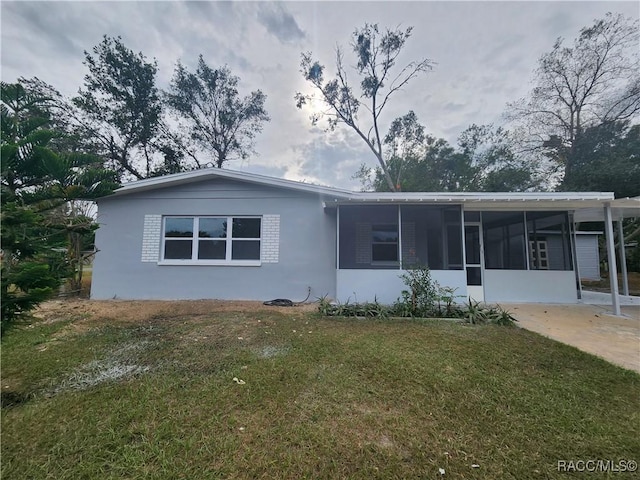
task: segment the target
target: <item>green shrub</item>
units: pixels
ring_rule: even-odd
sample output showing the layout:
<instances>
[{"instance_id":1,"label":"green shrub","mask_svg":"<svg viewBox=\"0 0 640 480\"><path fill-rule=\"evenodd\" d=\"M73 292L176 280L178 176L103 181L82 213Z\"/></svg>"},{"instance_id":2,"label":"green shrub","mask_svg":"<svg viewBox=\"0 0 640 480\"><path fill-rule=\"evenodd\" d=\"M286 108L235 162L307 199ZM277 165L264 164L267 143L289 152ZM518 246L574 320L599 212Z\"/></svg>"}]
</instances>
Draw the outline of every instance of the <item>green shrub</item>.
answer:
<instances>
[{"instance_id":1,"label":"green shrub","mask_svg":"<svg viewBox=\"0 0 640 480\"><path fill-rule=\"evenodd\" d=\"M380 318L396 317L411 318L453 318L462 319L467 323L474 324L483 324L512 325L516 320L510 313L499 306L491 306L469 299L467 303L463 306L457 304L455 300L464 297L455 293L457 289L450 287L443 287L433 280L427 267L420 266L406 271L400 276L408 288L402 291L401 297L391 306L382 304L376 299L372 302L352 303L348 300L344 303L330 301L326 296L318 298L318 312L324 316L334 316Z\"/></svg>"},{"instance_id":2,"label":"green shrub","mask_svg":"<svg viewBox=\"0 0 640 480\"><path fill-rule=\"evenodd\" d=\"M402 291L402 296L399 302L401 311L410 311L410 316L424 317L433 315L436 310L436 304L439 299L438 291L439 285L432 280L429 268L425 266L417 266L407 270L400 277L408 288Z\"/></svg>"}]
</instances>

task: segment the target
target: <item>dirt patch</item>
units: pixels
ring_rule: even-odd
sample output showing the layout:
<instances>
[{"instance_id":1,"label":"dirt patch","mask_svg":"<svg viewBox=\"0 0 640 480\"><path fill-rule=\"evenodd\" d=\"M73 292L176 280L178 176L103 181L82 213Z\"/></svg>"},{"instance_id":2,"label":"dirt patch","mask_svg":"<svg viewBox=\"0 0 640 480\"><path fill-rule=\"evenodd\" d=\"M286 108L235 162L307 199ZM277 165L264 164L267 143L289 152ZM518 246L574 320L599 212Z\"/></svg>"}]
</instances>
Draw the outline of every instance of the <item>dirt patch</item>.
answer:
<instances>
[{"instance_id":1,"label":"dirt patch","mask_svg":"<svg viewBox=\"0 0 640 480\"><path fill-rule=\"evenodd\" d=\"M316 303L305 304L292 307L280 307L266 306L257 301L228 301L214 300L168 301L153 300L145 301L102 300L74 299L54 300L42 303L33 313L34 317L41 319L47 322L52 322L73 319L73 328L79 329L83 319L90 319L94 321L104 319L114 320L125 323L135 323L152 319L201 316L219 313L237 312L238 313L277 312L288 315L294 315L303 312L315 311L317 307Z\"/></svg>"}]
</instances>

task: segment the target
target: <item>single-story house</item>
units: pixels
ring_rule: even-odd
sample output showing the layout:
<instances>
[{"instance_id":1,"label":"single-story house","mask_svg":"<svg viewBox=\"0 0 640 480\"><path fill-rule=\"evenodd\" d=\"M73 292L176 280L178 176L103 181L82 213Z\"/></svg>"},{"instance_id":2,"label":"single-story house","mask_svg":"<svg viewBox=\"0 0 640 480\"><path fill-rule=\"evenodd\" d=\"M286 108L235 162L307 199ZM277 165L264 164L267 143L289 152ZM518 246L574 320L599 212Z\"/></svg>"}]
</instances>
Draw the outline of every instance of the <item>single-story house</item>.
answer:
<instances>
[{"instance_id":1,"label":"single-story house","mask_svg":"<svg viewBox=\"0 0 640 480\"><path fill-rule=\"evenodd\" d=\"M98 224L91 296L95 299L227 299L266 300L277 298L304 299L310 289L312 299L326 295L340 301L396 301L403 288L400 272L415 265L427 265L440 285L455 288L458 296L491 302L576 302L580 291L576 266L574 220L575 211L604 210L613 200L612 193L379 193L350 191L229 170L211 168L131 182L98 201Z\"/></svg>"}]
</instances>

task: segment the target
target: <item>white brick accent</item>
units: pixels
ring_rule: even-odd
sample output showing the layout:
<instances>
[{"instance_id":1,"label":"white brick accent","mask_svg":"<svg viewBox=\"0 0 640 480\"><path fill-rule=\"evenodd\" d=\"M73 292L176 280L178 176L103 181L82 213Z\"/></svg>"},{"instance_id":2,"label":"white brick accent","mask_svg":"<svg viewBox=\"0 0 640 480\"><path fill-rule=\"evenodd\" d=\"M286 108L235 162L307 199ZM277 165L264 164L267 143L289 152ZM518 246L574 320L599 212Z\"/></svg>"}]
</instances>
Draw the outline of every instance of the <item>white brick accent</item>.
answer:
<instances>
[{"instance_id":1,"label":"white brick accent","mask_svg":"<svg viewBox=\"0 0 640 480\"><path fill-rule=\"evenodd\" d=\"M144 219L142 247L141 262L158 262L159 258L160 242L161 237L162 219L162 215L145 215Z\"/></svg>"},{"instance_id":2,"label":"white brick accent","mask_svg":"<svg viewBox=\"0 0 640 480\"><path fill-rule=\"evenodd\" d=\"M280 215L266 214L262 216L262 229L261 252L261 259L262 263L279 263L279 245L280 223Z\"/></svg>"}]
</instances>

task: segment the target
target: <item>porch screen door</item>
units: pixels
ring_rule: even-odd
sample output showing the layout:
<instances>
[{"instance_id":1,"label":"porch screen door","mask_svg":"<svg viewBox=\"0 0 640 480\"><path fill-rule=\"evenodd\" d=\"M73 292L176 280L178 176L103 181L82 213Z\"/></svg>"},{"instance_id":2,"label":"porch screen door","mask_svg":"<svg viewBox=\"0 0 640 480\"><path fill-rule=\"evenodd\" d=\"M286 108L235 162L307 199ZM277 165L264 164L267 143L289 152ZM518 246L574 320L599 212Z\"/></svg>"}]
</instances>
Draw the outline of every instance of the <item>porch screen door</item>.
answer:
<instances>
[{"instance_id":1,"label":"porch screen door","mask_svg":"<svg viewBox=\"0 0 640 480\"><path fill-rule=\"evenodd\" d=\"M465 247L466 263L467 291L470 298L476 301L484 301L483 274L483 258L482 233L480 223L465 223Z\"/></svg>"}]
</instances>

